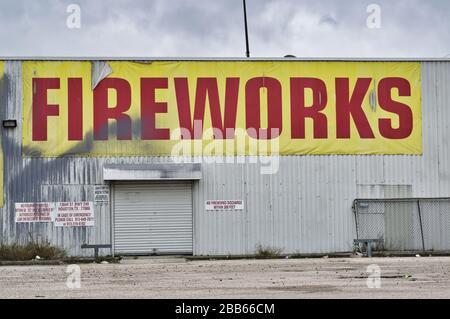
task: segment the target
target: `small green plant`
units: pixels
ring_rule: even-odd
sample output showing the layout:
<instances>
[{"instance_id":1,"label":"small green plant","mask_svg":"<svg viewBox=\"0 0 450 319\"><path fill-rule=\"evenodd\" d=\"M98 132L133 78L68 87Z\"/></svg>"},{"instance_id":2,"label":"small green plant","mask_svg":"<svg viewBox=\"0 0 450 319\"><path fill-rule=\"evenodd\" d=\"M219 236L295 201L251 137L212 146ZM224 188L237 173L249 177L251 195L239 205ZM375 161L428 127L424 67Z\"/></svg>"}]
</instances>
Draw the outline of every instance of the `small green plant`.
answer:
<instances>
[{"instance_id":1,"label":"small green plant","mask_svg":"<svg viewBox=\"0 0 450 319\"><path fill-rule=\"evenodd\" d=\"M47 242L39 243L35 242L31 242L25 245L13 244L10 245L0 244L0 260L7 261L19 261L30 260L35 259L37 255L42 259L51 260L62 259L66 257L66 251L58 247L50 245L51 244Z\"/></svg>"},{"instance_id":2,"label":"small green plant","mask_svg":"<svg viewBox=\"0 0 450 319\"><path fill-rule=\"evenodd\" d=\"M268 246L264 246L260 244L259 243L256 247L256 256L260 258L275 258L280 256L282 252L282 249L274 247Z\"/></svg>"}]
</instances>

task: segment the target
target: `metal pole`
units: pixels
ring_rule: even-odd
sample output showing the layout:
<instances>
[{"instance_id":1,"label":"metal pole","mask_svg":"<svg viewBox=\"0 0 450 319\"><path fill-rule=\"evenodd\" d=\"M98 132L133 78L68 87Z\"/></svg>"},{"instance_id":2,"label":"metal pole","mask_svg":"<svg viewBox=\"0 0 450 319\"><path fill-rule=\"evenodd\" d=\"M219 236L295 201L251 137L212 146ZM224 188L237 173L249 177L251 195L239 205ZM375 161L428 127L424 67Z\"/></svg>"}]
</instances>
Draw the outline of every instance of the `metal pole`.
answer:
<instances>
[{"instance_id":1,"label":"metal pole","mask_svg":"<svg viewBox=\"0 0 450 319\"><path fill-rule=\"evenodd\" d=\"M369 240L367 243L368 257L371 258L372 256L372 248L371 243Z\"/></svg>"},{"instance_id":2,"label":"metal pole","mask_svg":"<svg viewBox=\"0 0 450 319\"><path fill-rule=\"evenodd\" d=\"M243 0L244 19L245 28L245 32L246 48L246 57L250 57L249 45L248 34L247 20L246 5L246 0Z\"/></svg>"},{"instance_id":3,"label":"metal pole","mask_svg":"<svg viewBox=\"0 0 450 319\"><path fill-rule=\"evenodd\" d=\"M353 202L353 206L352 207L354 214L355 218L356 234L356 238L359 239L358 224L358 215L357 217L358 212L357 208L358 202L356 198Z\"/></svg>"},{"instance_id":4,"label":"metal pole","mask_svg":"<svg viewBox=\"0 0 450 319\"><path fill-rule=\"evenodd\" d=\"M419 220L420 224L420 228L422 240L422 243L423 251L425 251L425 245L424 238L423 227L422 218L421 209L420 200L417 200L418 210Z\"/></svg>"}]
</instances>

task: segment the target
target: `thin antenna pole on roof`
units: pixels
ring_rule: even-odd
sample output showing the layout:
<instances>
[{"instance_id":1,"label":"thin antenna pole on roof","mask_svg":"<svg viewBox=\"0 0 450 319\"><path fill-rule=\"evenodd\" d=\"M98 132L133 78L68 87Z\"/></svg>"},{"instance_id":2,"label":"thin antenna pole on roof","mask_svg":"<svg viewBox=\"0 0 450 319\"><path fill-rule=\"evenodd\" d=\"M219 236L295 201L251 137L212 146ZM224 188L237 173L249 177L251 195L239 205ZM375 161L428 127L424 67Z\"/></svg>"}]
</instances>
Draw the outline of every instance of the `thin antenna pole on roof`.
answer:
<instances>
[{"instance_id":1,"label":"thin antenna pole on roof","mask_svg":"<svg viewBox=\"0 0 450 319\"><path fill-rule=\"evenodd\" d=\"M245 28L245 32L246 48L246 57L250 57L249 45L248 34L247 20L246 5L246 0L243 0L244 19Z\"/></svg>"}]
</instances>

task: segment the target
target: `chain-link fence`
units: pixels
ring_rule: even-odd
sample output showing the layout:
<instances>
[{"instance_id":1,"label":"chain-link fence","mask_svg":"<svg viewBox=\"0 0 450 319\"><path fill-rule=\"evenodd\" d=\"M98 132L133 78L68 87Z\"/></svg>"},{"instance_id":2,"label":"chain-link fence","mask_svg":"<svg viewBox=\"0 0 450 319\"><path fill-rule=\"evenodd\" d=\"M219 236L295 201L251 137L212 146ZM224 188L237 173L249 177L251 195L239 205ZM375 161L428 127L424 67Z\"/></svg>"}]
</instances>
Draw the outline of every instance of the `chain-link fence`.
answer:
<instances>
[{"instance_id":1,"label":"chain-link fence","mask_svg":"<svg viewBox=\"0 0 450 319\"><path fill-rule=\"evenodd\" d=\"M410 198L406 199L355 199L353 206L355 214L357 239L380 239L382 244L376 249L381 249L393 251L450 251L450 198Z\"/></svg>"}]
</instances>

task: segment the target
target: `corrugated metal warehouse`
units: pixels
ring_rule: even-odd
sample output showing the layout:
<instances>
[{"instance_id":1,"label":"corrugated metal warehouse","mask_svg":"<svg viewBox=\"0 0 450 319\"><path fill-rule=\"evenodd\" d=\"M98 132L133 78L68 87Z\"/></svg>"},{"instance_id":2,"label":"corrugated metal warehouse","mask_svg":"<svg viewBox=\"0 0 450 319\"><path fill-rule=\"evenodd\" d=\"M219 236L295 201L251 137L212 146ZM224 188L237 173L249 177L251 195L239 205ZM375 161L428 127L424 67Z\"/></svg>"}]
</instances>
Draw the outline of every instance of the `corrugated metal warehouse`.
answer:
<instances>
[{"instance_id":1,"label":"corrugated metal warehouse","mask_svg":"<svg viewBox=\"0 0 450 319\"><path fill-rule=\"evenodd\" d=\"M100 250L102 255L145 254L241 255L255 254L257 245L276 247L284 253L327 253L351 251L357 234L354 204L355 199L412 198L445 198L450 197L450 91L450 60L356 60L246 59L248 63L267 63L262 76L270 77L272 68L289 63L334 63L353 70L349 65L355 63L401 65L405 63L417 63L420 67L419 91L421 115L421 144L419 152L359 151L352 152L335 150L325 152L289 151L280 155L278 171L274 174L261 174L262 161L252 162L247 154L225 163L209 163L198 158L190 163L181 163L168 154L146 154L144 146L132 156L126 151L96 153L92 155L73 149L68 153L50 150L46 153L28 142L27 124L32 107L26 106L31 90L27 85L26 63L47 63L42 69L42 77L48 76L48 63L58 67L62 63L85 63L89 68L92 87L117 69L120 62L150 66L157 60L141 63L144 59L65 59L42 60L3 58L3 73L0 78L1 145L3 154L3 206L0 210L0 241L4 243L25 243L31 240L44 241L65 248L70 255L83 256L94 254L92 250L80 248L84 244L112 244L111 248ZM63 212L64 203L87 203L95 218L91 224L58 225L52 221L19 222L18 215L24 203L53 203ZM437 227L432 233L439 237L431 249L450 250L450 238L444 236L450 220L442 215ZM170 65L178 63L239 63L237 59L204 60L200 59L160 59L161 64ZM209 207L214 204L224 205L224 201L234 207L219 209ZM97 198L96 191L107 195ZM204 76L212 76L205 67ZM51 96L47 105L55 104ZM327 101L334 103L330 93ZM49 132L54 129L49 121Z\"/></svg>"}]
</instances>

